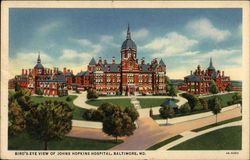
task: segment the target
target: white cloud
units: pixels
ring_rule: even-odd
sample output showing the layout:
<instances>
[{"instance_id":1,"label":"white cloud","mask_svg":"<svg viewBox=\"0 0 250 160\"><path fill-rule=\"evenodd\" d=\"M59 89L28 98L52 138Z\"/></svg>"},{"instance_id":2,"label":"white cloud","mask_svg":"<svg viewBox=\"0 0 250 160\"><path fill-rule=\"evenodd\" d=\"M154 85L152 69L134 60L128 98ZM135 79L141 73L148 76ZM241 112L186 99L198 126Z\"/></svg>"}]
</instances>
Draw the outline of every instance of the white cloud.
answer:
<instances>
[{"instance_id":1,"label":"white cloud","mask_svg":"<svg viewBox=\"0 0 250 160\"><path fill-rule=\"evenodd\" d=\"M81 45L83 49L86 49L92 51L90 52L97 54L95 53L100 53L101 49L102 51L102 46L99 44L95 44L90 41L91 40L85 39L70 39L75 42L76 42Z\"/></svg>"},{"instance_id":2,"label":"white cloud","mask_svg":"<svg viewBox=\"0 0 250 160\"><path fill-rule=\"evenodd\" d=\"M56 21L42 25L39 29L38 27L38 33L42 35L42 34L46 34L52 31L62 25L62 23L58 21Z\"/></svg>"},{"instance_id":3,"label":"white cloud","mask_svg":"<svg viewBox=\"0 0 250 160\"><path fill-rule=\"evenodd\" d=\"M63 55L60 57L58 58L61 60L72 60L76 59L80 60L85 61L85 59L89 59L94 55L90 53L83 53L85 52L79 53L77 51L69 49L65 49L64 51L63 49Z\"/></svg>"},{"instance_id":4,"label":"white cloud","mask_svg":"<svg viewBox=\"0 0 250 160\"><path fill-rule=\"evenodd\" d=\"M147 29L143 28L134 32L133 33L132 35L134 39L141 39L145 38L149 35L149 31Z\"/></svg>"},{"instance_id":5,"label":"white cloud","mask_svg":"<svg viewBox=\"0 0 250 160\"><path fill-rule=\"evenodd\" d=\"M199 38L204 39L202 38L207 38L212 39L218 42L221 41L225 40L227 37L231 35L230 31L226 30L221 30L215 27L209 19L205 18L200 18L202 19L194 20L192 21L187 24L187 29L191 30L193 35Z\"/></svg>"},{"instance_id":6,"label":"white cloud","mask_svg":"<svg viewBox=\"0 0 250 160\"><path fill-rule=\"evenodd\" d=\"M190 39L182 35L175 32L170 32L163 37L155 38L154 40L147 44L142 47L142 49L146 49L154 52L156 53L152 54L152 57L160 57L171 56L175 54L183 54L183 52L192 52L187 50L190 50L194 45L198 44L198 41Z\"/></svg>"},{"instance_id":7,"label":"white cloud","mask_svg":"<svg viewBox=\"0 0 250 160\"><path fill-rule=\"evenodd\" d=\"M116 44L114 41L114 37L109 35L103 35L101 36L100 37L100 42L101 44L99 45L103 46L104 43L105 46L108 45L112 47L116 47L116 48L120 46L121 45Z\"/></svg>"},{"instance_id":8,"label":"white cloud","mask_svg":"<svg viewBox=\"0 0 250 160\"><path fill-rule=\"evenodd\" d=\"M179 56L191 56L196 55L201 52L197 51L187 51L189 52L185 52L181 55Z\"/></svg>"},{"instance_id":9,"label":"white cloud","mask_svg":"<svg viewBox=\"0 0 250 160\"><path fill-rule=\"evenodd\" d=\"M241 50L233 49L215 49L211 51L202 55L203 58L214 57L219 57L224 58L222 57L229 56L235 54L240 54L241 56Z\"/></svg>"}]
</instances>

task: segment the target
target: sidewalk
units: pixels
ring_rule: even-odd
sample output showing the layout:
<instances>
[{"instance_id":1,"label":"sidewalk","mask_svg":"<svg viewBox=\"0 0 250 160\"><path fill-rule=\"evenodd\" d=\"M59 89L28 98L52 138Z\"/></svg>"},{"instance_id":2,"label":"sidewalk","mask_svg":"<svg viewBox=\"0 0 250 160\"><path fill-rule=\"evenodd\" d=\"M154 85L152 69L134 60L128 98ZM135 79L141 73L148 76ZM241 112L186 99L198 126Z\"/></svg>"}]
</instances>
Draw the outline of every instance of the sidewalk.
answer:
<instances>
[{"instance_id":1,"label":"sidewalk","mask_svg":"<svg viewBox=\"0 0 250 160\"><path fill-rule=\"evenodd\" d=\"M172 124L188 121L202 118L214 115L211 110L210 112L208 112L196 114L186 116L178 117L170 119L168 119L168 123L171 124ZM222 108L221 112L223 112L234 109L235 108L237 108L237 104L234 105L233 105L226 107ZM156 120L156 124L157 123L160 125L164 125L166 124L166 120L164 119L160 120Z\"/></svg>"},{"instance_id":2,"label":"sidewalk","mask_svg":"<svg viewBox=\"0 0 250 160\"><path fill-rule=\"evenodd\" d=\"M227 127L236 126L242 125L242 121L236 121L238 122L234 122L222 125L208 129L207 129L203 131L197 132L187 131L180 134L180 135L184 136L183 137L177 140L165 145L165 146L162 147L157 149L158 150L167 150L175 146L188 140L196 137L207 133L210 132L223 128Z\"/></svg>"},{"instance_id":3,"label":"sidewalk","mask_svg":"<svg viewBox=\"0 0 250 160\"><path fill-rule=\"evenodd\" d=\"M89 121L81 120L72 120L72 126L75 127L92 128L101 129L102 129L102 123L100 122Z\"/></svg>"}]
</instances>

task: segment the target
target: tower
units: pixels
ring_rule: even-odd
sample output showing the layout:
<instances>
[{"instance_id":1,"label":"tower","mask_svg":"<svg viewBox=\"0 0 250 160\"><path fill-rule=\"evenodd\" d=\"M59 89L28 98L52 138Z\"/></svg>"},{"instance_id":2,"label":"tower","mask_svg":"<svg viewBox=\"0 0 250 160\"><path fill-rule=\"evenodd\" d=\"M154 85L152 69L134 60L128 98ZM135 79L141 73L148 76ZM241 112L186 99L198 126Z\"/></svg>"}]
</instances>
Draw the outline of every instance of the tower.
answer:
<instances>
[{"instance_id":1,"label":"tower","mask_svg":"<svg viewBox=\"0 0 250 160\"><path fill-rule=\"evenodd\" d=\"M124 60L128 60L126 59L131 58L135 60L137 56L137 48L135 42L131 39L131 35L129 23L128 25L126 39L123 43L121 47L121 61Z\"/></svg>"},{"instance_id":2,"label":"tower","mask_svg":"<svg viewBox=\"0 0 250 160\"><path fill-rule=\"evenodd\" d=\"M212 58L210 58L210 61L208 69L207 67L208 73L208 75L211 76L215 71L215 67L213 65Z\"/></svg>"},{"instance_id":3,"label":"tower","mask_svg":"<svg viewBox=\"0 0 250 160\"><path fill-rule=\"evenodd\" d=\"M41 63L40 53L38 54L37 63L34 68L34 72L35 76L44 74L44 68L42 64Z\"/></svg>"}]
</instances>

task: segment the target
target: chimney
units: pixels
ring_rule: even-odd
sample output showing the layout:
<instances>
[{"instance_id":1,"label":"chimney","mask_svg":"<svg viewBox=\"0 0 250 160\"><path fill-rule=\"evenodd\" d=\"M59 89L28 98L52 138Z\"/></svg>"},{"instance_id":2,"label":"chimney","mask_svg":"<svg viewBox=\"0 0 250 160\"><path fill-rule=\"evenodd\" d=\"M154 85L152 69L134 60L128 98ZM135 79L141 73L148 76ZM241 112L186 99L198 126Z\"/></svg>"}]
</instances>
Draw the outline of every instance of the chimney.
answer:
<instances>
[{"instance_id":1,"label":"chimney","mask_svg":"<svg viewBox=\"0 0 250 160\"><path fill-rule=\"evenodd\" d=\"M115 64L115 57L112 57L112 64Z\"/></svg>"},{"instance_id":2,"label":"chimney","mask_svg":"<svg viewBox=\"0 0 250 160\"><path fill-rule=\"evenodd\" d=\"M22 69L22 75L24 75L24 69Z\"/></svg>"},{"instance_id":3,"label":"chimney","mask_svg":"<svg viewBox=\"0 0 250 160\"><path fill-rule=\"evenodd\" d=\"M222 75L224 78L224 71L222 71Z\"/></svg>"},{"instance_id":4,"label":"chimney","mask_svg":"<svg viewBox=\"0 0 250 160\"><path fill-rule=\"evenodd\" d=\"M56 72L56 67L54 67L53 74L57 73Z\"/></svg>"},{"instance_id":5,"label":"chimney","mask_svg":"<svg viewBox=\"0 0 250 160\"><path fill-rule=\"evenodd\" d=\"M65 74L67 69L65 68L67 67L64 67L63 72Z\"/></svg>"},{"instance_id":6,"label":"chimney","mask_svg":"<svg viewBox=\"0 0 250 160\"><path fill-rule=\"evenodd\" d=\"M102 64L102 59L103 58L99 57L98 62L98 64Z\"/></svg>"},{"instance_id":7,"label":"chimney","mask_svg":"<svg viewBox=\"0 0 250 160\"><path fill-rule=\"evenodd\" d=\"M110 71L110 66L108 66L108 71Z\"/></svg>"},{"instance_id":8,"label":"chimney","mask_svg":"<svg viewBox=\"0 0 250 160\"><path fill-rule=\"evenodd\" d=\"M70 72L70 69L68 69L67 72Z\"/></svg>"},{"instance_id":9,"label":"chimney","mask_svg":"<svg viewBox=\"0 0 250 160\"><path fill-rule=\"evenodd\" d=\"M107 60L105 58L104 63L106 66L107 64Z\"/></svg>"},{"instance_id":10,"label":"chimney","mask_svg":"<svg viewBox=\"0 0 250 160\"><path fill-rule=\"evenodd\" d=\"M25 71L25 75L27 75L27 68Z\"/></svg>"},{"instance_id":11,"label":"chimney","mask_svg":"<svg viewBox=\"0 0 250 160\"><path fill-rule=\"evenodd\" d=\"M145 61L143 56L141 59L141 64L145 64Z\"/></svg>"},{"instance_id":12,"label":"chimney","mask_svg":"<svg viewBox=\"0 0 250 160\"><path fill-rule=\"evenodd\" d=\"M29 75L31 73L31 69L29 69Z\"/></svg>"},{"instance_id":13,"label":"chimney","mask_svg":"<svg viewBox=\"0 0 250 160\"><path fill-rule=\"evenodd\" d=\"M155 58L155 64L158 64L157 58Z\"/></svg>"},{"instance_id":14,"label":"chimney","mask_svg":"<svg viewBox=\"0 0 250 160\"><path fill-rule=\"evenodd\" d=\"M192 69L190 72L190 75L192 75Z\"/></svg>"},{"instance_id":15,"label":"chimney","mask_svg":"<svg viewBox=\"0 0 250 160\"><path fill-rule=\"evenodd\" d=\"M73 70L71 70L71 73L73 73Z\"/></svg>"}]
</instances>

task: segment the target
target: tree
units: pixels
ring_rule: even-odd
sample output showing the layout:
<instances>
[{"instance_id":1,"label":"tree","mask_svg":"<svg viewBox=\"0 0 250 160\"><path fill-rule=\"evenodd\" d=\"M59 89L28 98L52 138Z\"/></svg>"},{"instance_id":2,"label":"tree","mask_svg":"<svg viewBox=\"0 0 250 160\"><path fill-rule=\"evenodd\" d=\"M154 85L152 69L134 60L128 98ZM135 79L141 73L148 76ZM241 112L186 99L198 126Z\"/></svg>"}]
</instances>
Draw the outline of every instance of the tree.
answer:
<instances>
[{"instance_id":1,"label":"tree","mask_svg":"<svg viewBox=\"0 0 250 160\"><path fill-rule=\"evenodd\" d=\"M128 114L121 111L117 111L111 116L109 116L104 119L103 126L103 132L116 138L116 142L117 142L117 138L120 137L125 136L129 136L133 134L133 132L136 128L135 124L134 123Z\"/></svg>"},{"instance_id":2,"label":"tree","mask_svg":"<svg viewBox=\"0 0 250 160\"><path fill-rule=\"evenodd\" d=\"M126 107L124 111L124 112L128 114L133 122L138 119L139 115L139 114L135 108L133 107Z\"/></svg>"},{"instance_id":3,"label":"tree","mask_svg":"<svg viewBox=\"0 0 250 160\"><path fill-rule=\"evenodd\" d=\"M233 87L231 83L228 85L227 84L226 91L229 92L233 91Z\"/></svg>"},{"instance_id":4,"label":"tree","mask_svg":"<svg viewBox=\"0 0 250 160\"><path fill-rule=\"evenodd\" d=\"M87 92L87 98L89 99L93 99L98 98L98 92L97 94L96 90L92 89L89 89Z\"/></svg>"},{"instance_id":5,"label":"tree","mask_svg":"<svg viewBox=\"0 0 250 160\"><path fill-rule=\"evenodd\" d=\"M219 112L220 114L222 106L221 103L221 99L217 97L216 96L213 100L213 104L214 104L212 107L212 111L214 115L215 113L216 117L216 125L217 123L217 116Z\"/></svg>"},{"instance_id":6,"label":"tree","mask_svg":"<svg viewBox=\"0 0 250 160\"><path fill-rule=\"evenodd\" d=\"M166 119L166 123L168 123L168 118L172 118L173 117L175 113L173 108L170 106L164 106L159 109L159 110L161 117Z\"/></svg>"},{"instance_id":7,"label":"tree","mask_svg":"<svg viewBox=\"0 0 250 160\"><path fill-rule=\"evenodd\" d=\"M236 105L241 104L242 104L242 97L241 93L237 92L239 93L235 93L232 97L233 100L233 104L238 104Z\"/></svg>"},{"instance_id":8,"label":"tree","mask_svg":"<svg viewBox=\"0 0 250 160\"><path fill-rule=\"evenodd\" d=\"M198 99L193 109L193 111L199 111L203 109L203 107L200 102Z\"/></svg>"},{"instance_id":9,"label":"tree","mask_svg":"<svg viewBox=\"0 0 250 160\"><path fill-rule=\"evenodd\" d=\"M43 93L40 88L37 88L36 90L36 94L39 95L43 95Z\"/></svg>"},{"instance_id":10,"label":"tree","mask_svg":"<svg viewBox=\"0 0 250 160\"><path fill-rule=\"evenodd\" d=\"M200 98L199 100L203 108L203 110L208 110L208 100L204 98Z\"/></svg>"},{"instance_id":11,"label":"tree","mask_svg":"<svg viewBox=\"0 0 250 160\"><path fill-rule=\"evenodd\" d=\"M11 135L15 135L24 130L25 128L25 114L22 109L19 105L16 99L9 101L8 114L8 134Z\"/></svg>"},{"instance_id":12,"label":"tree","mask_svg":"<svg viewBox=\"0 0 250 160\"><path fill-rule=\"evenodd\" d=\"M197 96L196 96L192 94L187 93L183 93L182 96L187 99L189 104L191 108L191 111L193 111L198 102L198 100Z\"/></svg>"},{"instance_id":13,"label":"tree","mask_svg":"<svg viewBox=\"0 0 250 160\"><path fill-rule=\"evenodd\" d=\"M104 103L97 109L103 112L104 116L105 117L109 117L113 115L113 114L117 112L121 112L122 111L120 106L115 104L109 103Z\"/></svg>"},{"instance_id":14,"label":"tree","mask_svg":"<svg viewBox=\"0 0 250 160\"><path fill-rule=\"evenodd\" d=\"M15 90L16 92L21 90L21 87L19 83L16 83L15 88Z\"/></svg>"},{"instance_id":15,"label":"tree","mask_svg":"<svg viewBox=\"0 0 250 160\"><path fill-rule=\"evenodd\" d=\"M209 92L213 94L215 94L219 93L218 87L217 86L214 80L212 80L209 85Z\"/></svg>"},{"instance_id":16,"label":"tree","mask_svg":"<svg viewBox=\"0 0 250 160\"><path fill-rule=\"evenodd\" d=\"M170 88L172 85L170 78L167 76L166 77L166 82L165 80L166 86L166 91L167 93L170 89Z\"/></svg>"},{"instance_id":17,"label":"tree","mask_svg":"<svg viewBox=\"0 0 250 160\"><path fill-rule=\"evenodd\" d=\"M169 93L168 91L169 96L172 96L172 100L174 96L177 96L177 90L175 86L171 85L170 88Z\"/></svg>"},{"instance_id":18,"label":"tree","mask_svg":"<svg viewBox=\"0 0 250 160\"><path fill-rule=\"evenodd\" d=\"M181 113L185 114L190 112L191 110L190 105L187 103L186 103L182 105L179 110L180 110Z\"/></svg>"},{"instance_id":19,"label":"tree","mask_svg":"<svg viewBox=\"0 0 250 160\"><path fill-rule=\"evenodd\" d=\"M53 140L61 140L61 139L65 134L69 133L72 127L72 116L73 118L72 110L69 106L69 105L63 102L51 101L45 101L45 103L41 103L37 108L32 108L27 116L26 121L26 127L29 135L43 142L44 142L45 151L46 150L48 150L48 142L52 141Z\"/></svg>"}]
</instances>

